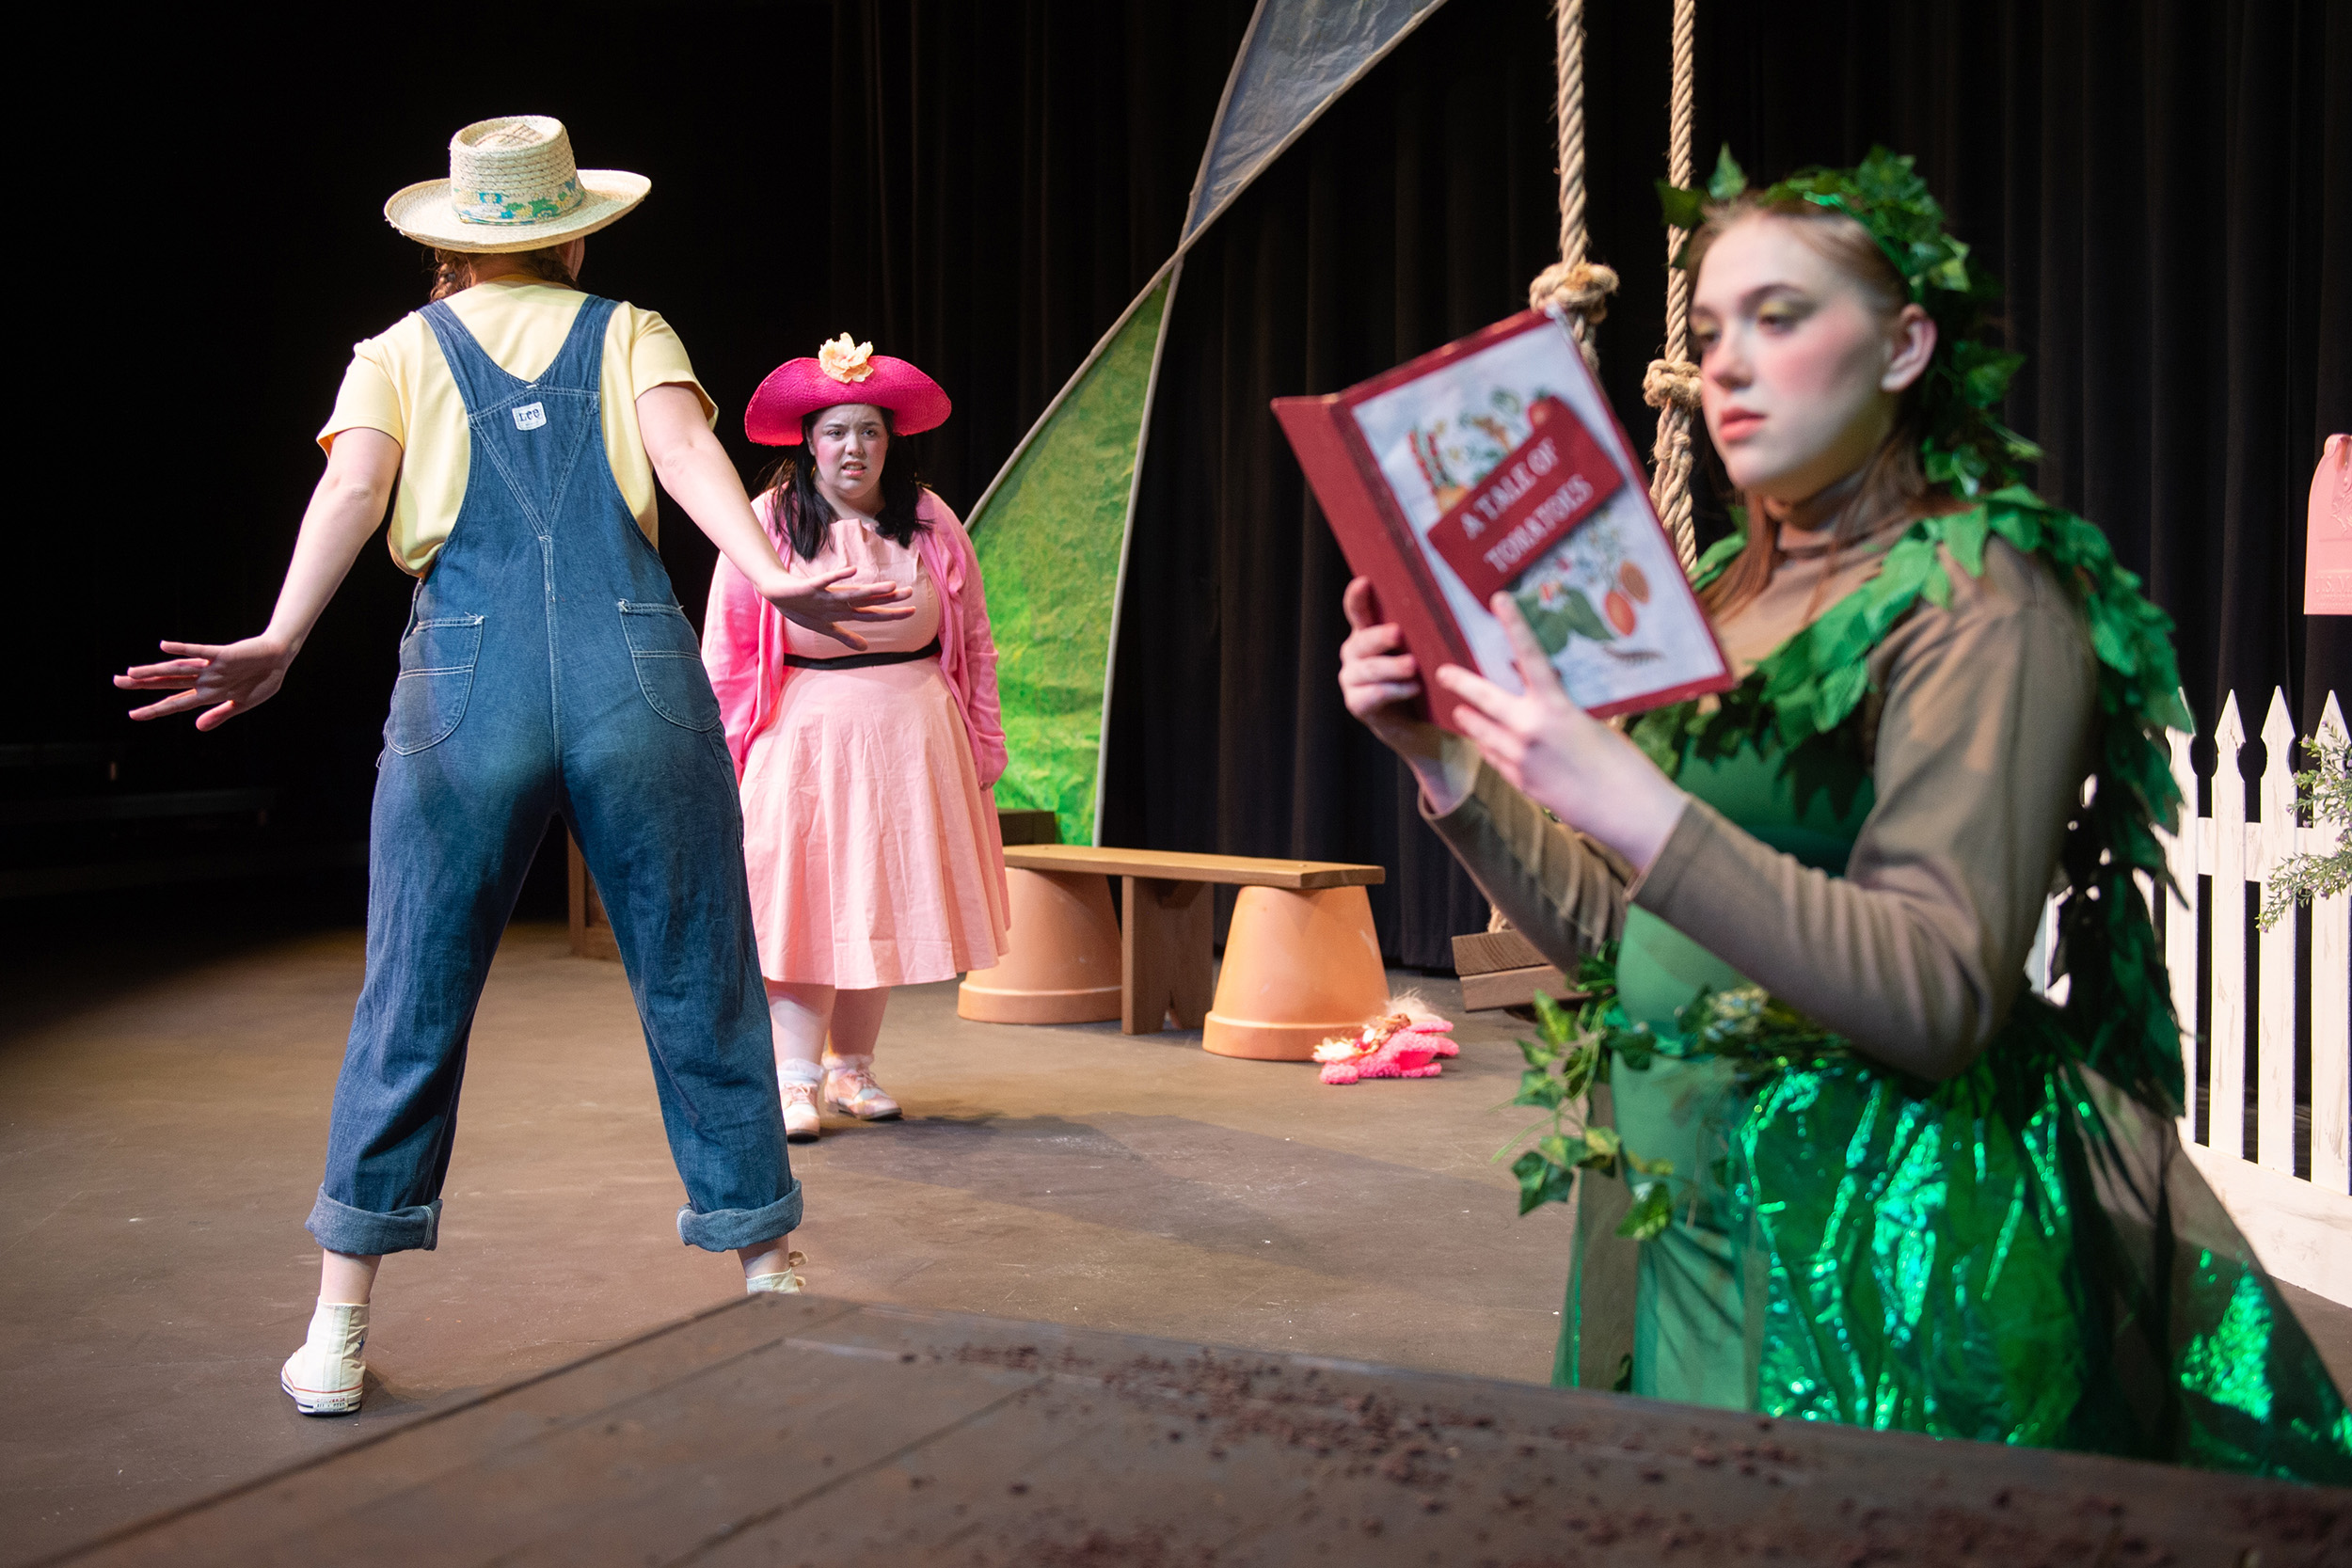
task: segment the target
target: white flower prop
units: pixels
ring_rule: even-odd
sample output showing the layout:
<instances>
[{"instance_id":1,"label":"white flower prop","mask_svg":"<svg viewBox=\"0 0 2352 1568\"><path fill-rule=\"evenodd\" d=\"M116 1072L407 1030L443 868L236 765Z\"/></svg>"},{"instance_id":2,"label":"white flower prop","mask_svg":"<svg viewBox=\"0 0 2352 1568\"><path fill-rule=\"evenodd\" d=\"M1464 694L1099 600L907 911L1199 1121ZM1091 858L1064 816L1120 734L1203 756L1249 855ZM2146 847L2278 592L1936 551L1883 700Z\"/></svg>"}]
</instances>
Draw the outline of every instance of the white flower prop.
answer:
<instances>
[{"instance_id":1,"label":"white flower prop","mask_svg":"<svg viewBox=\"0 0 2352 1568\"><path fill-rule=\"evenodd\" d=\"M860 383L873 374L875 368L869 361L872 351L871 341L852 344L850 335L845 331L839 338L822 343L818 356L820 369L833 379L847 384Z\"/></svg>"}]
</instances>

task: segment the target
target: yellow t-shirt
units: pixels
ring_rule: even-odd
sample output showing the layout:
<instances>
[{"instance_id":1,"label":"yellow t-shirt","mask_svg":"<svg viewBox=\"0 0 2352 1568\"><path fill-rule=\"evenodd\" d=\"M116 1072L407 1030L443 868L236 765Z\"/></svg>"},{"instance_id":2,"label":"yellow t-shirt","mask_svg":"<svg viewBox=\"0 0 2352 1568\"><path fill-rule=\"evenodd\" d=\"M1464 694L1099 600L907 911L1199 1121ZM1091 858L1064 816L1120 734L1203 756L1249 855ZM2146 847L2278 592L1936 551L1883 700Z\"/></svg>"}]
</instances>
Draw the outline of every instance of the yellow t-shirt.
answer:
<instances>
[{"instance_id":1,"label":"yellow t-shirt","mask_svg":"<svg viewBox=\"0 0 2352 1568\"><path fill-rule=\"evenodd\" d=\"M383 334L358 343L319 444L330 451L336 435L358 426L380 430L403 444L402 468L387 542L397 563L412 576L423 576L455 523L468 485L471 447L462 398L431 328L420 313L410 313ZM653 387L674 383L692 388L715 427L718 408L699 383L679 338L659 314L621 302L612 313L605 332L600 381L602 435L612 472L626 502L649 539L656 537L655 480L639 429L636 398ZM585 296L577 291L526 278L501 278L462 291L446 301L494 363L525 381L543 373L560 351Z\"/></svg>"}]
</instances>

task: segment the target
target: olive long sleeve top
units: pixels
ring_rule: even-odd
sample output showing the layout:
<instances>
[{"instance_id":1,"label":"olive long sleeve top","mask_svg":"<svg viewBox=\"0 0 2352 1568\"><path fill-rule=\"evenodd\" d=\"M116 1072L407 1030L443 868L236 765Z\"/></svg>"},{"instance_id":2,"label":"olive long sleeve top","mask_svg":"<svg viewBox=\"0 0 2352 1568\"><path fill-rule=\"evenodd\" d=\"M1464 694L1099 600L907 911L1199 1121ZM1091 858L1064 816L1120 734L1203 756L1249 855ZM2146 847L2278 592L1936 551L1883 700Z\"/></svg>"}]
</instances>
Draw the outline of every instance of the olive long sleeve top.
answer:
<instances>
[{"instance_id":1,"label":"olive long sleeve top","mask_svg":"<svg viewBox=\"0 0 2352 1568\"><path fill-rule=\"evenodd\" d=\"M1629 905L1649 911L1761 986L1886 1064L1938 1081L1965 1069L2008 1015L2056 871L2062 839L2087 773L2096 665L2080 616L2045 565L1994 539L1979 578L1955 569L1949 607L1921 603L1869 653L1871 694L1859 716L1876 797L1842 877L1832 877L1760 842L1697 799L1690 801L1656 861L1642 877L1608 849L1563 827L1482 764L1470 793L1449 814L1423 812L1493 903L1546 955L1563 963L1620 933ZM1787 533L1789 555L1763 592L1718 626L1727 653L1743 672L1876 571L1892 533L1835 556L1820 539Z\"/></svg>"}]
</instances>

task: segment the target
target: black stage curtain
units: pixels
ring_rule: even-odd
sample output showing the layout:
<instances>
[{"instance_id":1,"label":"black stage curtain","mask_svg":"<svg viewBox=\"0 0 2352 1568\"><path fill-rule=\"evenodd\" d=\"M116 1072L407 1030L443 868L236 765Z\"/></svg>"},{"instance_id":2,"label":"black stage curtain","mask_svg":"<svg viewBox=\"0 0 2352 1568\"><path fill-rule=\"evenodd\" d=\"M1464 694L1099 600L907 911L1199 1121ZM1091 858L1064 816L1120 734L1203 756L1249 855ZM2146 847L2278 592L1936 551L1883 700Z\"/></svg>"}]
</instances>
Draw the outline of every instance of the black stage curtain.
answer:
<instances>
[{"instance_id":1,"label":"black stage curtain","mask_svg":"<svg viewBox=\"0 0 2352 1568\"><path fill-rule=\"evenodd\" d=\"M767 369L845 329L932 370L959 410L916 453L946 498L967 509L1029 422L1171 248L1249 0L881 0L661 7L581 2L561 13L481 11L453 35L433 17L349 23L72 20L11 105L25 143L52 149L69 210L111 201L135 221L43 248L39 304L21 313L29 410L16 426L40 676L1 721L8 740L103 740L119 750L124 790L274 784L280 831L359 835L407 583L373 546L269 710L215 734L125 725L105 677L167 635L227 640L262 626L317 463L302 446L328 407L348 347L420 301L415 253L375 217L383 195L440 169L446 135L465 120L524 107L565 118L586 162L652 174L647 207L592 242L587 286L662 309L689 344L747 475L773 456L740 442L740 407ZM2201 718L2226 689L2257 705L2281 684L2308 725L2322 692L2352 690L2344 627L2299 616L2303 493L2324 433L2352 425L2352 6L2342 0L1782 1L1701 7L1700 163L1725 138L1755 174L1856 158L1875 140L1917 153L1962 231L2010 282L2010 336L2033 357L2009 414L2050 449L2042 489L2098 519L2180 624L2184 675ZM1373 860L1394 872L1375 904L1392 958L1437 966L1484 907L1414 815L1396 766L1344 720L1332 683L1343 566L1264 407L1270 396L1337 388L1512 310L1555 245L1549 10L1543 0L1451 0L1233 208L1192 254L1176 302L1136 530L1107 762L1110 834L1156 847ZM1606 381L1639 446L1653 425L1637 387L1661 334L1661 240L1649 182L1663 169L1668 5L1614 0L1586 8L1592 249L1627 279L1600 339ZM673 511L661 545L689 611L699 611L713 552Z\"/></svg>"},{"instance_id":2,"label":"black stage curtain","mask_svg":"<svg viewBox=\"0 0 2352 1568\"><path fill-rule=\"evenodd\" d=\"M908 449L950 503L967 509L1036 415L1170 249L1250 1L1100 4L1055 0L653 6L585 2L554 18L527 8L468 14L460 42L434 20L263 25L266 51L194 14L68 37L56 59L104 61L103 89L64 67L11 103L28 146L71 121L69 184L135 205L138 234L45 254L41 304L22 313L28 408L16 428L39 595L32 610L42 678L0 718L0 741L103 743L119 761L113 790L275 785L270 837L348 845L363 838L409 581L371 544L268 708L204 736L182 721L129 725L107 674L155 657L158 637L223 642L264 626L320 459L308 439L326 416L353 344L423 303L421 258L377 215L393 189L446 171L446 138L467 121L524 109L564 119L582 164L644 171L655 186L643 209L590 239L583 286L662 311L722 409L718 431L750 481L780 455L741 438L742 409L761 375L843 330L927 368L952 392L956 418ZM660 543L682 603L699 622L716 550L666 502ZM560 856L525 895L528 911L562 911Z\"/></svg>"}]
</instances>

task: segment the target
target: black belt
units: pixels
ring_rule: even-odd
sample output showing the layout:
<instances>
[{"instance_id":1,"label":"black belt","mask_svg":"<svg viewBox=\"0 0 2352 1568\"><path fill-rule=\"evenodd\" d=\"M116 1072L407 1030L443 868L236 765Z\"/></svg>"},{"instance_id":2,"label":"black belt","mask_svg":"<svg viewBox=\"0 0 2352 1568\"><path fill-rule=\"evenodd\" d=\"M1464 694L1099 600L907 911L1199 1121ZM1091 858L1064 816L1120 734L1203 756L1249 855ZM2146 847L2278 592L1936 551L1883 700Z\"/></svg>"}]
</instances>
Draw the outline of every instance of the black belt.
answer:
<instances>
[{"instance_id":1,"label":"black belt","mask_svg":"<svg viewBox=\"0 0 2352 1568\"><path fill-rule=\"evenodd\" d=\"M784 660L787 666L799 669L826 670L850 670L914 662L939 657L942 651L941 641L935 637L920 648L910 651L865 653L828 657L818 657L787 654Z\"/></svg>"}]
</instances>

